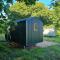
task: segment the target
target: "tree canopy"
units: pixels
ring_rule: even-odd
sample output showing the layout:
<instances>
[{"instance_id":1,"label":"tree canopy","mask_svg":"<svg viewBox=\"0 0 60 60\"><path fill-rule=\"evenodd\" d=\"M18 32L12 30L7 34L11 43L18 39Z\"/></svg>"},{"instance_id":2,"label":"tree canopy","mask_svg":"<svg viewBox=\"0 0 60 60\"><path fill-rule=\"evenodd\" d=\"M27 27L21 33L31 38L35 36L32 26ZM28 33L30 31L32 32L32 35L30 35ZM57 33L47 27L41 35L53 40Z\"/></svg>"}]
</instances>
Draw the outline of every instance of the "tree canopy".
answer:
<instances>
[{"instance_id":1,"label":"tree canopy","mask_svg":"<svg viewBox=\"0 0 60 60\"><path fill-rule=\"evenodd\" d=\"M60 0L53 0L52 3L53 8L54 12L55 16L56 14L57 19L55 20L56 22L56 27L59 27L60 25ZM53 3L53 1L54 1L54 2Z\"/></svg>"},{"instance_id":2,"label":"tree canopy","mask_svg":"<svg viewBox=\"0 0 60 60\"><path fill-rule=\"evenodd\" d=\"M19 2L23 2L23 1L27 4L31 4L29 5L34 4L35 4L36 0L16 0Z\"/></svg>"},{"instance_id":3,"label":"tree canopy","mask_svg":"<svg viewBox=\"0 0 60 60\"><path fill-rule=\"evenodd\" d=\"M30 17L30 16L39 16L39 17L42 17L44 24L50 24L50 23L53 23L54 16L53 15L54 15L54 13L52 13L53 11L49 10L47 7L45 7L45 5L43 3L37 2L34 5L29 5L28 6L25 4L25 2L17 2L16 4L13 5L9 8L10 13L8 15L11 20L21 19L20 18L26 18L26 17ZM10 15L9 15L10 14Z\"/></svg>"},{"instance_id":4,"label":"tree canopy","mask_svg":"<svg viewBox=\"0 0 60 60\"><path fill-rule=\"evenodd\" d=\"M4 3L1 4L0 2L1 6L0 4L0 10L4 9L4 10L8 16L8 17L7 21L6 19L1 20L0 23L0 27L3 27L1 28L0 28L1 32L3 28L3 31L5 29L7 29L5 28L9 25L7 25L8 21L12 22L13 21L19 19L25 18L33 16L36 16L41 17L44 24L45 25L50 25L51 24L56 26L56 27L60 26L60 2L56 1L58 2L54 1L56 2L52 3L56 5L52 5L54 7L50 10L49 8L48 10L48 6L47 8L43 3L39 2L35 2L36 1L36 0L33 1L35 3L29 2L32 1L34 0L31 0L16 0L19 1L13 4L13 0L6 0L8 4L9 3L12 3L12 6L7 5L9 4L5 5L4 4ZM3 2L2 0L0 1ZM6 23L6 27L5 25ZM57 3L58 4L56 4L56 3ZM2 4L3 4L3 5L2 6Z\"/></svg>"}]
</instances>

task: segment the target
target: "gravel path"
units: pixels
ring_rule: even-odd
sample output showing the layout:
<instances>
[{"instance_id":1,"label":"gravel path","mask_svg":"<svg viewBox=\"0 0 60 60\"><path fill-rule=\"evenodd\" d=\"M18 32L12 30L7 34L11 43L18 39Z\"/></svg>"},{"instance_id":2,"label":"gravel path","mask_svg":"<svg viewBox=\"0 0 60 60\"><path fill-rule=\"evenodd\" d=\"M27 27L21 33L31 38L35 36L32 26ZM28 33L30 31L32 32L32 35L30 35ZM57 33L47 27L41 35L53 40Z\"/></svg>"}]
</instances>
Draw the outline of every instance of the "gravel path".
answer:
<instances>
[{"instance_id":1,"label":"gravel path","mask_svg":"<svg viewBox=\"0 0 60 60\"><path fill-rule=\"evenodd\" d=\"M58 43L46 41L44 41L42 42L38 43L37 42L36 47L41 47L42 48L55 45L58 45Z\"/></svg>"}]
</instances>

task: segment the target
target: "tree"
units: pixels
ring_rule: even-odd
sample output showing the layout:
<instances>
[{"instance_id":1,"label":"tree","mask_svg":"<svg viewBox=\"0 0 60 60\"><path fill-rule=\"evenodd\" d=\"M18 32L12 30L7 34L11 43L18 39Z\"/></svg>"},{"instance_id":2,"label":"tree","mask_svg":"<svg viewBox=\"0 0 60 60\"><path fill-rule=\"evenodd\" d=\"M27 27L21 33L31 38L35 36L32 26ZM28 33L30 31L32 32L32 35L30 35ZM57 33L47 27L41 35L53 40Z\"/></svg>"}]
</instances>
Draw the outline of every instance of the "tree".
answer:
<instances>
[{"instance_id":1,"label":"tree","mask_svg":"<svg viewBox=\"0 0 60 60\"><path fill-rule=\"evenodd\" d=\"M7 3L12 3L13 5L13 0L7 0Z\"/></svg>"},{"instance_id":2,"label":"tree","mask_svg":"<svg viewBox=\"0 0 60 60\"><path fill-rule=\"evenodd\" d=\"M8 13L9 18L12 20L20 19L21 18L25 18L31 16L31 12L29 7L24 3L26 2L19 2L21 3L18 2L16 3L9 8L10 13Z\"/></svg>"},{"instance_id":3,"label":"tree","mask_svg":"<svg viewBox=\"0 0 60 60\"><path fill-rule=\"evenodd\" d=\"M52 0L52 1L51 5L57 7L55 6L59 6L60 4L60 0Z\"/></svg>"},{"instance_id":4,"label":"tree","mask_svg":"<svg viewBox=\"0 0 60 60\"><path fill-rule=\"evenodd\" d=\"M16 0L19 2L23 2L23 1L27 4L32 5L30 4L35 4L36 0Z\"/></svg>"},{"instance_id":5,"label":"tree","mask_svg":"<svg viewBox=\"0 0 60 60\"><path fill-rule=\"evenodd\" d=\"M12 9L9 11L9 6L11 8L10 6L11 3L13 5L13 0L0 0L0 29L2 31L2 29L4 30L7 27L5 24L7 24L8 21L11 21L17 19L17 18L24 18L24 17L29 17L31 15L31 12L29 11L29 7L26 6L26 5L30 5L35 3L35 0L17 0L18 2L20 2L21 4L19 5L19 3L18 3L18 5L14 5L14 7L16 6L17 8L19 8L20 5L20 8L22 8L22 9L20 9L20 11L19 12L17 12L18 9L15 8L16 10L15 11L12 10L14 8L12 7ZM7 14L8 17L8 19L5 19L6 15L4 16L2 12L3 10L5 12L5 14ZM21 3L21 1L24 1L24 3ZM4 4L4 1L6 2L6 4ZM4 25L4 29L2 25ZM1 22L3 22L2 24ZM17 17L15 18L15 17ZM19 6L18 5L19 5ZM20 14L19 13L20 13ZM12 18L11 17L12 17ZM10 18L11 18L11 19Z\"/></svg>"},{"instance_id":6,"label":"tree","mask_svg":"<svg viewBox=\"0 0 60 60\"><path fill-rule=\"evenodd\" d=\"M6 29L8 25L7 24L8 20L6 12L6 9L8 8L4 3L4 1L2 0L0 0L0 33L5 32ZM6 1L7 0L5 0L5 1ZM6 8L6 7L7 7L7 8Z\"/></svg>"},{"instance_id":7,"label":"tree","mask_svg":"<svg viewBox=\"0 0 60 60\"><path fill-rule=\"evenodd\" d=\"M52 20L50 20L51 15L53 15L52 12L47 7L45 7L43 3L40 3L40 2L39 3L37 2L37 3L35 3L35 5L26 5L25 2L18 2L15 4L13 5L9 8L10 13L8 15L11 20L17 20L17 19L26 18L26 17L30 17L30 16L39 16L39 17L42 17L44 24L49 24L50 23L51 24L52 23ZM51 22L51 23L50 23Z\"/></svg>"},{"instance_id":8,"label":"tree","mask_svg":"<svg viewBox=\"0 0 60 60\"><path fill-rule=\"evenodd\" d=\"M56 1L52 3L53 8L54 10L54 14L55 14L57 18L55 26L58 27L60 27L60 0L54 0L52 1Z\"/></svg>"}]
</instances>

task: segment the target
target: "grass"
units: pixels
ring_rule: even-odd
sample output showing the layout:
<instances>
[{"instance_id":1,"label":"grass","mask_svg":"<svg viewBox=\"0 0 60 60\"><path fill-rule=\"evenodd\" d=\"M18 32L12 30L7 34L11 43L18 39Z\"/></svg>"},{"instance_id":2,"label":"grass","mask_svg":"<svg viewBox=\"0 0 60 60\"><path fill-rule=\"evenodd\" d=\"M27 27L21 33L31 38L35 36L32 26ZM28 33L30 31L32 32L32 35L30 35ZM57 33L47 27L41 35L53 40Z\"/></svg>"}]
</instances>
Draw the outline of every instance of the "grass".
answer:
<instances>
[{"instance_id":1,"label":"grass","mask_svg":"<svg viewBox=\"0 0 60 60\"><path fill-rule=\"evenodd\" d=\"M60 36L52 37L46 37L46 36L42 39L49 41L57 42L60 43Z\"/></svg>"},{"instance_id":2,"label":"grass","mask_svg":"<svg viewBox=\"0 0 60 60\"><path fill-rule=\"evenodd\" d=\"M60 60L60 45L53 46L45 48L35 48L27 49L13 48L9 47L7 43L5 42L0 42L0 60ZM58 42L60 43L60 39L59 41L60 37L56 36L58 37L44 37L44 41L45 40L51 41ZM3 41L3 38L2 39Z\"/></svg>"},{"instance_id":3,"label":"grass","mask_svg":"<svg viewBox=\"0 0 60 60\"><path fill-rule=\"evenodd\" d=\"M6 45L8 44L4 44L0 43L0 60L60 60L60 45L56 46L53 46L45 48L36 48L26 49L14 48L10 48ZM3 59L3 57L4 57L4 58Z\"/></svg>"},{"instance_id":4,"label":"grass","mask_svg":"<svg viewBox=\"0 0 60 60\"><path fill-rule=\"evenodd\" d=\"M5 37L4 34L0 34L0 41L5 41Z\"/></svg>"}]
</instances>

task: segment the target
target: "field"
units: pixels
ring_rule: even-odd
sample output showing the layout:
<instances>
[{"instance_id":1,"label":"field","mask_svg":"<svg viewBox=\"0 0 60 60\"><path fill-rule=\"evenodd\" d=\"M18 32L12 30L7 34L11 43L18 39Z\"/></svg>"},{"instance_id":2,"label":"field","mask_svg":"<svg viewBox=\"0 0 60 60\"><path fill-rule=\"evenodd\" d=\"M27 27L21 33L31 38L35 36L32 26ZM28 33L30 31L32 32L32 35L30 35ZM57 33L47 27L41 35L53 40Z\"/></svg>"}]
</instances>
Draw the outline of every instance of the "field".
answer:
<instances>
[{"instance_id":1,"label":"field","mask_svg":"<svg viewBox=\"0 0 60 60\"><path fill-rule=\"evenodd\" d=\"M20 49L20 48L11 48L11 47L9 47L9 45L7 44L7 42L5 42L3 39L3 38L1 38L1 42L0 42L0 60L60 60L60 45L57 45L57 46L51 46L51 47L47 47L47 48L31 48L31 49ZM44 37L44 40L48 40L48 41L54 41L54 42L57 42L60 43L60 40L59 39L60 39L60 37L57 36L57 37ZM3 36L3 35L2 35ZM3 41L2 41L3 40ZM4 42L3 41L4 41Z\"/></svg>"}]
</instances>

